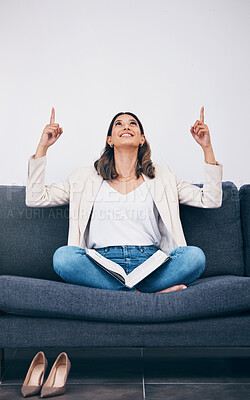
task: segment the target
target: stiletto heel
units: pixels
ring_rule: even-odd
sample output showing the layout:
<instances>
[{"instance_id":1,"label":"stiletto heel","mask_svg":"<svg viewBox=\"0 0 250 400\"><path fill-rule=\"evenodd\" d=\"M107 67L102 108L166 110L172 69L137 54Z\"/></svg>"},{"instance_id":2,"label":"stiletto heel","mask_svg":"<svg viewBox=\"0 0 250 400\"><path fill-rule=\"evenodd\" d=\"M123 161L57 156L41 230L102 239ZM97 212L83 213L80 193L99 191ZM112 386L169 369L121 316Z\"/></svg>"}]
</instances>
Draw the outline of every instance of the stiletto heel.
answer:
<instances>
[{"instance_id":1,"label":"stiletto heel","mask_svg":"<svg viewBox=\"0 0 250 400\"><path fill-rule=\"evenodd\" d=\"M66 382L71 366L70 360L65 352L61 352L58 356L52 367L48 377L46 381L42 387L41 394L41 398L48 397L56 396L65 393L66 389Z\"/></svg>"},{"instance_id":2,"label":"stiletto heel","mask_svg":"<svg viewBox=\"0 0 250 400\"><path fill-rule=\"evenodd\" d=\"M43 381L46 369L48 365L48 362L43 352L39 351L35 356L32 361L27 373L21 389L21 394L22 392L23 397L27 397L35 395L39 393L42 386Z\"/></svg>"}]
</instances>

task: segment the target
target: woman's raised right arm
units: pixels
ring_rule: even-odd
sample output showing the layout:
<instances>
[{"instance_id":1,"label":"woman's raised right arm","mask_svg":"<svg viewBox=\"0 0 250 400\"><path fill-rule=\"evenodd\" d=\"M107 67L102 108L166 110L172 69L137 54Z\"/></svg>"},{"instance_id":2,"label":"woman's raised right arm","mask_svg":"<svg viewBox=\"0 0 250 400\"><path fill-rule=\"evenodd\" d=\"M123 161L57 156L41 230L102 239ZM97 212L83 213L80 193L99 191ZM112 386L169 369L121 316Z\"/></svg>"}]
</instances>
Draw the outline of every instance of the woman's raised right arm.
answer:
<instances>
[{"instance_id":1,"label":"woman's raised right arm","mask_svg":"<svg viewBox=\"0 0 250 400\"><path fill-rule=\"evenodd\" d=\"M73 172L67 180L58 184L54 184L45 186L45 169L47 157L46 155L48 148L58 140L62 133L62 128L59 127L59 124L55 123L55 110L52 106L52 111L50 120L50 124L45 126L39 143L35 155L33 155L29 158L28 167L28 176L26 188L26 197L25 202L28 207L49 207L63 205L69 203L70 193L70 180L73 176L76 170L73 171Z\"/></svg>"}]
</instances>

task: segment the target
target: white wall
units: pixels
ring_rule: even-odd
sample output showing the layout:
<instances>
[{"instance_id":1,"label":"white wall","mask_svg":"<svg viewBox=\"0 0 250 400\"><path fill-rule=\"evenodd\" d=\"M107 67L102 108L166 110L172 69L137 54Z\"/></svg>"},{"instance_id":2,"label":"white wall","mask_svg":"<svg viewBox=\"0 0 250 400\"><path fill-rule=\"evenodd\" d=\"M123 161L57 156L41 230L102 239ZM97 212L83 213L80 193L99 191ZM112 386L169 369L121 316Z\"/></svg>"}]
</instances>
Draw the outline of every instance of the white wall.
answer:
<instances>
[{"instance_id":1,"label":"white wall","mask_svg":"<svg viewBox=\"0 0 250 400\"><path fill-rule=\"evenodd\" d=\"M152 150L152 158L155 163L169 164L179 177L194 183L204 182L204 160L202 148L195 141L190 132L190 126L199 118L201 105L205 106L205 122L209 127L216 160L223 164L223 181L230 180L238 186L250 182L249 154L250 64L249 48L250 30L250 0L55 0L0 0L0 43L1 47L0 78L0 184L26 185L28 157L35 152L43 129L49 122L52 105L56 111L56 120L64 129L63 136L49 149L46 177L47 184L65 180L75 167L92 164L99 157L104 146L109 123L116 113L122 111L132 111L141 119Z\"/></svg>"}]
</instances>

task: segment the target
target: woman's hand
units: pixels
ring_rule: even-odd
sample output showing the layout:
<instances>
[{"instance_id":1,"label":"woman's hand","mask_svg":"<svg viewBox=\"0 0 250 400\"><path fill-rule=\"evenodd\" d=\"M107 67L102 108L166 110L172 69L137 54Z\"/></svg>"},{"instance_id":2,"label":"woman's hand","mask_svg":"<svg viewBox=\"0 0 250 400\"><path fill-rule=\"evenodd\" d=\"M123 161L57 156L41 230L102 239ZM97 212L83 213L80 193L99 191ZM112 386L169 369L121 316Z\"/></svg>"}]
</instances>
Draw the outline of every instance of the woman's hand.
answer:
<instances>
[{"instance_id":1,"label":"woman's hand","mask_svg":"<svg viewBox=\"0 0 250 400\"><path fill-rule=\"evenodd\" d=\"M48 148L49 147L55 143L61 135L63 131L62 128L60 128L58 123L55 123L55 110L53 106L52 109L50 120L50 124L46 125L43 131L40 141L41 146L44 147Z\"/></svg>"},{"instance_id":2,"label":"woman's hand","mask_svg":"<svg viewBox=\"0 0 250 400\"><path fill-rule=\"evenodd\" d=\"M203 150L208 148L212 146L211 144L211 140L209 131L208 126L204 124L204 107L202 106L200 113L200 120L197 120L193 126L192 125L190 131L195 140L203 149Z\"/></svg>"},{"instance_id":3,"label":"woman's hand","mask_svg":"<svg viewBox=\"0 0 250 400\"><path fill-rule=\"evenodd\" d=\"M34 158L38 158L43 156L46 155L47 149L56 142L61 135L63 131L63 129L59 127L59 123L55 123L55 110L53 106L52 109L50 120L50 124L46 125L42 133L42 135L39 143L37 149L36 154Z\"/></svg>"}]
</instances>

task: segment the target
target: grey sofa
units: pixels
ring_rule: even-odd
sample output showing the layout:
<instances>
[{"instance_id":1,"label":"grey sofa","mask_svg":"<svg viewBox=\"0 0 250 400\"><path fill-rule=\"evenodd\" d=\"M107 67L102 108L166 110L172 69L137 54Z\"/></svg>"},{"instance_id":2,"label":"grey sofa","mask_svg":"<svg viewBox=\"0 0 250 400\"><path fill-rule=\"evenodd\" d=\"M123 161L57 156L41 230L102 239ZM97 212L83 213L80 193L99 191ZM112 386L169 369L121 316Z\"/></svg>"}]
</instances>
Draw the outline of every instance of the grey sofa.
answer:
<instances>
[{"instance_id":1,"label":"grey sofa","mask_svg":"<svg viewBox=\"0 0 250 400\"><path fill-rule=\"evenodd\" d=\"M243 185L239 191L232 182L223 182L223 202L221 207L216 209L204 209L180 205L180 213L187 244L201 247L206 255L206 268L201 277L187 286L188 290L159 294L118 292L91 288L66 283L53 271L52 256L57 248L67 243L69 208L65 206L49 208L30 208L25 205L25 186L0 186L0 216L1 220L0 241L0 356L2 363L4 356L4 348L47 347L161 347L172 349L212 349L214 354L217 350L226 349L231 356L250 356L250 185Z\"/></svg>"}]
</instances>

